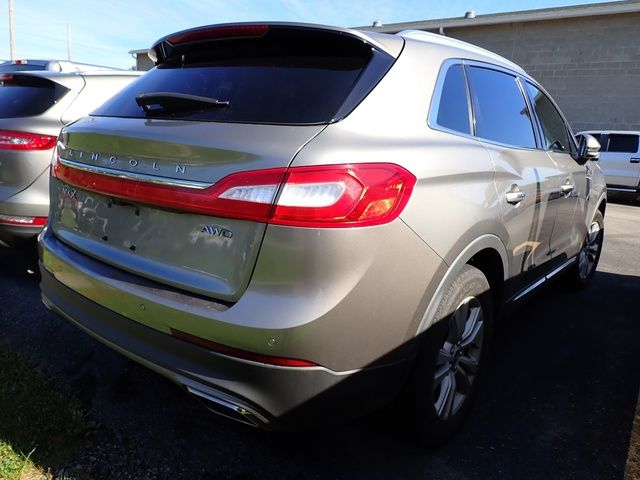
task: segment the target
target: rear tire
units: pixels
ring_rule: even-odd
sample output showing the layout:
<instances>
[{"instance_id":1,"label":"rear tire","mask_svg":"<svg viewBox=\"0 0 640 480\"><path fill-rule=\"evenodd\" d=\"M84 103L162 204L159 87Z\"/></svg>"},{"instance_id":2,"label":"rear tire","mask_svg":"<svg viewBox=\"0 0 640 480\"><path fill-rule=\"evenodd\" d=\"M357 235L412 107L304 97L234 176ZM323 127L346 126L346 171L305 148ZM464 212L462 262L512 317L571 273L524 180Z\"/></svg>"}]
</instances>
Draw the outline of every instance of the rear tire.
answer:
<instances>
[{"instance_id":1,"label":"rear tire","mask_svg":"<svg viewBox=\"0 0 640 480\"><path fill-rule=\"evenodd\" d=\"M457 432L472 403L484 365L491 331L493 309L489 284L484 274L477 268L466 265L452 283L443 297L436 313L437 322L423 334L422 347L418 355L408 391L413 405L413 417L419 438L426 445L432 447L443 444Z\"/></svg>"}]
</instances>

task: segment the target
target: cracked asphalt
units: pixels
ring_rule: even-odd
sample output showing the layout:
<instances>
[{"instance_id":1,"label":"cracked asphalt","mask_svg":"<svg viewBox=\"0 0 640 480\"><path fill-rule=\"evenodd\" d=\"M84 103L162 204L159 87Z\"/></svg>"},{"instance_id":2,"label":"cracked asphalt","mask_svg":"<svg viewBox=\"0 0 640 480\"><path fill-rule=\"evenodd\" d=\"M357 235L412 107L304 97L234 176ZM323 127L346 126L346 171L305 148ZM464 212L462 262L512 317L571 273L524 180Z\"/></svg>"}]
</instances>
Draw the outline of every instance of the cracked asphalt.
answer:
<instances>
[{"instance_id":1,"label":"cracked asphalt","mask_svg":"<svg viewBox=\"0 0 640 480\"><path fill-rule=\"evenodd\" d=\"M86 470L91 478L289 479L356 478L486 479L490 478L547 479L623 479L631 429L640 383L640 315L637 308L640 297L640 205L611 204L607 208L604 252L592 286L581 292L565 291L561 280L540 291L510 314L496 330L490 367L471 415L457 438L436 451L424 451L413 442L396 415L379 414L322 430L275 434L246 427L208 413L206 409L170 382L114 352L47 311L40 302L35 250L0 249L0 338L37 364L60 384L60 388L77 396L100 426L89 445L67 469Z\"/></svg>"}]
</instances>

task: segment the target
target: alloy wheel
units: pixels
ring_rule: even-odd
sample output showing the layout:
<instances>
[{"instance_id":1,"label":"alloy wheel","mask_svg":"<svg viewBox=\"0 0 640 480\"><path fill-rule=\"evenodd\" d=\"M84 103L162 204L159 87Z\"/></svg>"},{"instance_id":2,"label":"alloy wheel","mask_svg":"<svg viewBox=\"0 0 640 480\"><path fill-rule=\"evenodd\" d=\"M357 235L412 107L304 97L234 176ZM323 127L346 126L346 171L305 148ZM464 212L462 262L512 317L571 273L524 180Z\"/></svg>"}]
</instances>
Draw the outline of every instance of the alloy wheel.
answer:
<instances>
[{"instance_id":1,"label":"alloy wheel","mask_svg":"<svg viewBox=\"0 0 640 480\"><path fill-rule=\"evenodd\" d=\"M446 420L457 413L464 403L471 391L471 386L476 377L483 344L484 322L484 315L481 302L475 297L468 297L463 300L450 317L448 334L438 354L433 382L433 402L437 416L442 420Z\"/></svg>"}]
</instances>

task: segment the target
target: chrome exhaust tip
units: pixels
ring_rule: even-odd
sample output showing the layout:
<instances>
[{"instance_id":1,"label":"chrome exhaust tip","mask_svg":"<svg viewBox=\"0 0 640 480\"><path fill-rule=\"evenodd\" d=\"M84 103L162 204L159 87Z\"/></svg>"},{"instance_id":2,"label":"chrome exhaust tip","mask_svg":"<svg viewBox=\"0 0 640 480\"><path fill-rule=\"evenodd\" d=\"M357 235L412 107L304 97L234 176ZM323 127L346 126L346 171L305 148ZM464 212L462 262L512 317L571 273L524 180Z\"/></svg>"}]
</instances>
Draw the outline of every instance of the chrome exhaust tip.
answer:
<instances>
[{"instance_id":1,"label":"chrome exhaust tip","mask_svg":"<svg viewBox=\"0 0 640 480\"><path fill-rule=\"evenodd\" d=\"M235 403L229 399L224 399L209 393L204 392L187 385L185 385L187 391L196 397L210 410L215 413L247 425L254 427L258 427L269 422L264 417L257 412L245 406Z\"/></svg>"}]
</instances>

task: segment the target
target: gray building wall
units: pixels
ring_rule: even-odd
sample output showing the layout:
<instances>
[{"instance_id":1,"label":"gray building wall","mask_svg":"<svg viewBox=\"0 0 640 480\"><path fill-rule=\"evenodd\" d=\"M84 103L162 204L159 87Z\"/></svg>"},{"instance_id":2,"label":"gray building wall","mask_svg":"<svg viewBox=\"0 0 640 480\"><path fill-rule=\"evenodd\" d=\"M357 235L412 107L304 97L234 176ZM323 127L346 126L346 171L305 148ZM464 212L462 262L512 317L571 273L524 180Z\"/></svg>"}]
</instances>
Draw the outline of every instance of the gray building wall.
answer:
<instances>
[{"instance_id":1,"label":"gray building wall","mask_svg":"<svg viewBox=\"0 0 640 480\"><path fill-rule=\"evenodd\" d=\"M135 55L136 63L136 70L143 71L147 71L153 68L154 64L148 56L147 49L143 51L138 51L130 52Z\"/></svg>"},{"instance_id":2,"label":"gray building wall","mask_svg":"<svg viewBox=\"0 0 640 480\"><path fill-rule=\"evenodd\" d=\"M574 130L601 129L640 130L640 12L623 14L479 26L445 28L444 34L488 49L516 62L545 87L557 102Z\"/></svg>"}]
</instances>

